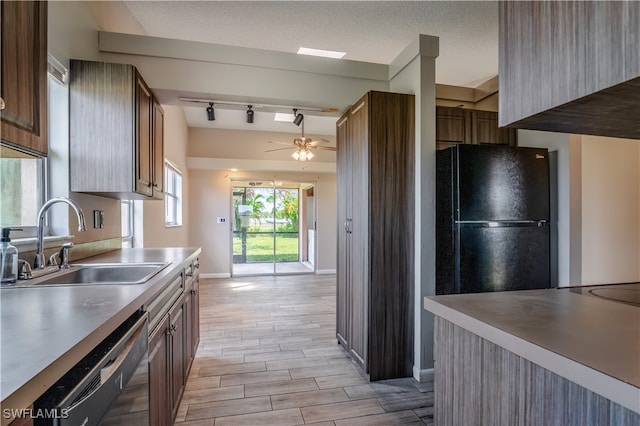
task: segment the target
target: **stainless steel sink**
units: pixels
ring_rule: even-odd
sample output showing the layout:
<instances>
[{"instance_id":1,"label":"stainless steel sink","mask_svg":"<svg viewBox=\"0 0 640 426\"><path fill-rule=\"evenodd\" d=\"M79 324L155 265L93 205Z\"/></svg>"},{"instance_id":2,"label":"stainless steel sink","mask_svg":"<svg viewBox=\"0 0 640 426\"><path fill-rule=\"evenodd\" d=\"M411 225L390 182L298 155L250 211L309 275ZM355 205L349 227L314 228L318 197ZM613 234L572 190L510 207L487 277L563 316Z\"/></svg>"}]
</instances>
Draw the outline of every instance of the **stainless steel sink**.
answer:
<instances>
[{"instance_id":1,"label":"stainless steel sink","mask_svg":"<svg viewBox=\"0 0 640 426\"><path fill-rule=\"evenodd\" d=\"M35 279L22 282L20 286L92 285L101 284L125 284L130 285L141 284L146 282L171 263L114 263L112 264L74 264L69 269L60 271Z\"/></svg>"}]
</instances>

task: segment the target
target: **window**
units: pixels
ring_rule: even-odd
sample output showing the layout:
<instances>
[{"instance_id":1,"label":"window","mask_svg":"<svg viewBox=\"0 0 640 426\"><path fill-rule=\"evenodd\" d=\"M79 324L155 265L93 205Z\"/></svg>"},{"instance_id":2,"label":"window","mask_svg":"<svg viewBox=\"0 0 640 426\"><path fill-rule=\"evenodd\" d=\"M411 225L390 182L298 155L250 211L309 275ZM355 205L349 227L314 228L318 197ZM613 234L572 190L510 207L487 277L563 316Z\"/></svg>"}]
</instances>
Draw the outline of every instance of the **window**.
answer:
<instances>
[{"instance_id":1,"label":"window","mask_svg":"<svg viewBox=\"0 0 640 426\"><path fill-rule=\"evenodd\" d=\"M134 246L134 224L133 226L134 218L134 202L131 200L122 200L121 203L121 225L122 247L125 248L130 248Z\"/></svg>"},{"instance_id":2,"label":"window","mask_svg":"<svg viewBox=\"0 0 640 426\"><path fill-rule=\"evenodd\" d=\"M182 173L171 163L165 160L165 226L178 226L182 225Z\"/></svg>"},{"instance_id":3,"label":"window","mask_svg":"<svg viewBox=\"0 0 640 426\"><path fill-rule=\"evenodd\" d=\"M34 236L37 225L37 214L44 201L45 193L46 159L35 157L2 146L0 158L0 199L0 226L21 228L24 232L12 232L13 238Z\"/></svg>"}]
</instances>

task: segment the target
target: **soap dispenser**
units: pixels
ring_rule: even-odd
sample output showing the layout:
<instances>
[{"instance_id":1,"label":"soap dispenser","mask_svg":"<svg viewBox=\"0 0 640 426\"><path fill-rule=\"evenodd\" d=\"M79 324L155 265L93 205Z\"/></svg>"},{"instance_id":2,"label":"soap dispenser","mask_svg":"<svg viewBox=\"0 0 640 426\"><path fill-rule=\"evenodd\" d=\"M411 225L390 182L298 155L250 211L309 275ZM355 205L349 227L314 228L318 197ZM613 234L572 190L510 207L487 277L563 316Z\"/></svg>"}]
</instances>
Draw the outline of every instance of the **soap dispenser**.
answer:
<instances>
[{"instance_id":1,"label":"soap dispenser","mask_svg":"<svg viewBox=\"0 0 640 426\"><path fill-rule=\"evenodd\" d=\"M18 251L15 246L10 244L10 234L11 228L2 228L0 241L1 261L0 266L1 278L0 283L4 285L16 283L18 275Z\"/></svg>"}]
</instances>

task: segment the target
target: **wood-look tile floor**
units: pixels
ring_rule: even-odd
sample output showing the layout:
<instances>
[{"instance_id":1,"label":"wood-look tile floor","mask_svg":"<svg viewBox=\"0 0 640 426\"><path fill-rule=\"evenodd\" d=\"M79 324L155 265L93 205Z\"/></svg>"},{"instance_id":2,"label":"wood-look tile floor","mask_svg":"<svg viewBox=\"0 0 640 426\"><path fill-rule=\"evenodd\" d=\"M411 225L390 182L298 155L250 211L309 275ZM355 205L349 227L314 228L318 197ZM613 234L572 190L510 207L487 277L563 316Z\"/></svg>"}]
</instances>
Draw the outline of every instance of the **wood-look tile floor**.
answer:
<instances>
[{"instance_id":1,"label":"wood-look tile floor","mask_svg":"<svg viewBox=\"0 0 640 426\"><path fill-rule=\"evenodd\" d=\"M248 277L225 279L202 279L200 285L200 306L201 342L190 373L176 421L176 426L199 425L275 425L279 426L308 424L323 425L412 425L433 424L433 384L422 384L411 378L390 380L370 383L336 340L335 275L306 276Z\"/></svg>"}]
</instances>

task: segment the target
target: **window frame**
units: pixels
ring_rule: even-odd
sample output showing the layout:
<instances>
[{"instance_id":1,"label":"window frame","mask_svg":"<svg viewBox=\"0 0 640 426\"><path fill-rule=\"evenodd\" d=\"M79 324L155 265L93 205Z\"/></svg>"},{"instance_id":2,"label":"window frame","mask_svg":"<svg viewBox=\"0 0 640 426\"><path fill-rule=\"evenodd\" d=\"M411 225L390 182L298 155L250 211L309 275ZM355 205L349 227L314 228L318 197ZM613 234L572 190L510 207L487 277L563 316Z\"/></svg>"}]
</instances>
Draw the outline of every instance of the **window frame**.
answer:
<instances>
[{"instance_id":1,"label":"window frame","mask_svg":"<svg viewBox=\"0 0 640 426\"><path fill-rule=\"evenodd\" d=\"M183 174L177 166L168 160L165 159L164 176L164 191L165 213L165 227L178 227L183 225L182 214L183 205L182 204L183 200L182 191ZM173 181L170 186L169 182L170 177ZM171 216L168 214L171 210Z\"/></svg>"},{"instance_id":2,"label":"window frame","mask_svg":"<svg viewBox=\"0 0 640 426\"><path fill-rule=\"evenodd\" d=\"M121 232L122 247L132 248L135 246L134 241L135 241L134 234L134 200L121 200ZM124 212L124 205L129 205L126 209L128 217L128 225L127 234L122 233L122 227L124 223L124 219L122 215Z\"/></svg>"}]
</instances>

